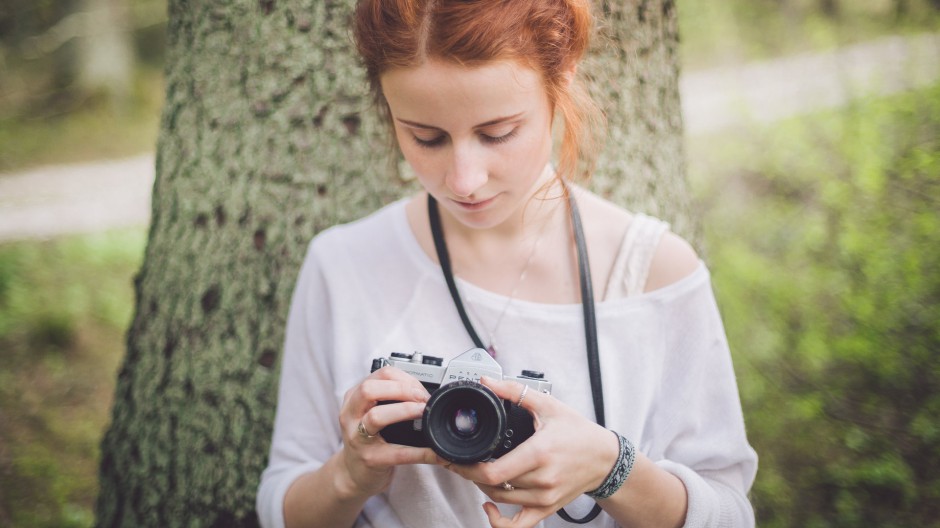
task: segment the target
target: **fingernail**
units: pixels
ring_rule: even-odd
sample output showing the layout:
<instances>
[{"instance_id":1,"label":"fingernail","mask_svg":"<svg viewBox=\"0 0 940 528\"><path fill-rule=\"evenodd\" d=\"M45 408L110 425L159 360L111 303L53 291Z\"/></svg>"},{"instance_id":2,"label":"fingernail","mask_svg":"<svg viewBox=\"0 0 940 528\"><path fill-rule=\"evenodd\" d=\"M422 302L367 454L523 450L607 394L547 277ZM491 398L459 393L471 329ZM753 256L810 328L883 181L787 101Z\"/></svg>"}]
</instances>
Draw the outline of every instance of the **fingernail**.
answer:
<instances>
[{"instance_id":1,"label":"fingernail","mask_svg":"<svg viewBox=\"0 0 940 528\"><path fill-rule=\"evenodd\" d=\"M488 376L483 375L482 377L481 375L481 382L488 384L493 384L496 380Z\"/></svg>"},{"instance_id":2,"label":"fingernail","mask_svg":"<svg viewBox=\"0 0 940 528\"><path fill-rule=\"evenodd\" d=\"M420 389L414 389L413 393L415 397L418 401L425 402L430 398L430 394L426 390Z\"/></svg>"}]
</instances>

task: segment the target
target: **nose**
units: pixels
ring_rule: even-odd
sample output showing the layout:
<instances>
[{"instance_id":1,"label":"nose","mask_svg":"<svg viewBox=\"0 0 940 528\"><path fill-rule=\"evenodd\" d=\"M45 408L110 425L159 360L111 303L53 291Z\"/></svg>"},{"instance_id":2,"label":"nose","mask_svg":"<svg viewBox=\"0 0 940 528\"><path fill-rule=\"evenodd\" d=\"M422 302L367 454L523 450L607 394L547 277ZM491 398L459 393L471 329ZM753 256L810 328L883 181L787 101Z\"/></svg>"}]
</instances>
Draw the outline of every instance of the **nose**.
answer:
<instances>
[{"instance_id":1,"label":"nose","mask_svg":"<svg viewBox=\"0 0 940 528\"><path fill-rule=\"evenodd\" d=\"M464 198L469 197L482 188L488 182L488 174L484 160L480 153L472 151L475 149L459 146L455 146L452 151L452 159L445 179L448 189L456 196Z\"/></svg>"}]
</instances>

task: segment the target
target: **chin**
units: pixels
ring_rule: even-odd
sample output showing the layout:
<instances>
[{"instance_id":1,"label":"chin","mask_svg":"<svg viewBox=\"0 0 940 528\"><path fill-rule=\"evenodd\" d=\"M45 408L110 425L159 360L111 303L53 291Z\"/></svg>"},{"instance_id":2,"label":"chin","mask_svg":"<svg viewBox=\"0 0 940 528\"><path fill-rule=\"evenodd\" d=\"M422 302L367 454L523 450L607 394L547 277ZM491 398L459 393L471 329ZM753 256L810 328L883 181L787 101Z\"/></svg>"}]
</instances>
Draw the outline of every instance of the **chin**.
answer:
<instances>
[{"instance_id":1,"label":"chin","mask_svg":"<svg viewBox=\"0 0 940 528\"><path fill-rule=\"evenodd\" d=\"M468 228L482 230L493 228L498 226L506 219L501 215L497 216L490 212L482 213L469 213L461 211L455 211L451 210L450 212L454 219L462 225Z\"/></svg>"}]
</instances>

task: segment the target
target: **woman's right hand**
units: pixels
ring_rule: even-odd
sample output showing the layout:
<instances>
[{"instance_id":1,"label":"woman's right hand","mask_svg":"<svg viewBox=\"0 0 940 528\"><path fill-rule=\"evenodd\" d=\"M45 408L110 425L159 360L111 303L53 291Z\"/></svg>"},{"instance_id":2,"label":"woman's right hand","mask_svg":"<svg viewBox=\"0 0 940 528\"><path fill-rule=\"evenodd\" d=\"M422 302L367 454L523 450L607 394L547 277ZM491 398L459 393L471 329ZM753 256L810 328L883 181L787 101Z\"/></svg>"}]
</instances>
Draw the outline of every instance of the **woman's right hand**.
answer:
<instances>
[{"instance_id":1,"label":"woman's right hand","mask_svg":"<svg viewBox=\"0 0 940 528\"><path fill-rule=\"evenodd\" d=\"M376 371L346 392L339 417L344 443L342 457L345 480L338 484L348 496L372 496L386 489L390 482L395 466L406 464L441 464L445 462L430 449L391 444L378 435L378 431L393 423L420 418L430 395L417 379L394 367L385 367ZM378 405L378 401L395 401L399 403Z\"/></svg>"}]
</instances>

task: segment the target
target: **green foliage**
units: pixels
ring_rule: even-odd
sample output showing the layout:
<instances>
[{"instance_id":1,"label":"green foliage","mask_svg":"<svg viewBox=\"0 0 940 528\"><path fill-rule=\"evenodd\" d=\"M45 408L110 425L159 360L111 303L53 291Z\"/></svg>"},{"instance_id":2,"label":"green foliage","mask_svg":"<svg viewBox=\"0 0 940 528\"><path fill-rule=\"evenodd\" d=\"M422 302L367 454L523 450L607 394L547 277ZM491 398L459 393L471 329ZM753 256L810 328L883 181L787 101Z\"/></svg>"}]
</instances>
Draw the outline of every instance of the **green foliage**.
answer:
<instances>
[{"instance_id":1,"label":"green foliage","mask_svg":"<svg viewBox=\"0 0 940 528\"><path fill-rule=\"evenodd\" d=\"M121 0L117 2L80 2L76 0L5 0L0 7L0 173L41 164L92 160L127 156L153 150L155 146L159 111L163 97L162 76L165 24L166 0ZM88 62L81 59L84 41L91 35L99 34L102 28L88 26L100 13L101 5L109 5L123 14L117 20L124 20L128 51L134 65L128 70L128 88L112 94L112 83L103 81L94 87L85 82L80 67Z\"/></svg>"},{"instance_id":2,"label":"green foliage","mask_svg":"<svg viewBox=\"0 0 940 528\"><path fill-rule=\"evenodd\" d=\"M107 420L124 333L132 312L132 276L142 257L145 234L137 229L42 242L23 242L0 245L0 388L0 512L0 526L57 527L91 526L93 519L99 440Z\"/></svg>"},{"instance_id":3,"label":"green foliage","mask_svg":"<svg viewBox=\"0 0 940 528\"><path fill-rule=\"evenodd\" d=\"M686 67L697 68L765 59L784 55L817 51L873 39L887 34L933 32L940 28L940 2L932 0L677 0L682 41L682 62Z\"/></svg>"},{"instance_id":4,"label":"green foliage","mask_svg":"<svg viewBox=\"0 0 940 528\"><path fill-rule=\"evenodd\" d=\"M131 96L125 104L117 105L100 95L87 96L65 109L60 108L50 112L50 107L44 107L41 116L19 116L12 108L23 103L16 101L7 102L0 98L0 173L32 166L55 163L95 161L100 159L124 157L154 150L156 143L160 109L163 99L162 75L153 70L139 70L136 75Z\"/></svg>"},{"instance_id":5,"label":"green foliage","mask_svg":"<svg viewBox=\"0 0 940 528\"><path fill-rule=\"evenodd\" d=\"M861 102L846 110L787 122L738 140L709 139L709 163L699 167L700 193L707 204L711 260L717 288L735 358L751 439L762 459L753 495L761 527L833 526L940 527L940 336L940 86L887 100Z\"/></svg>"}]
</instances>

